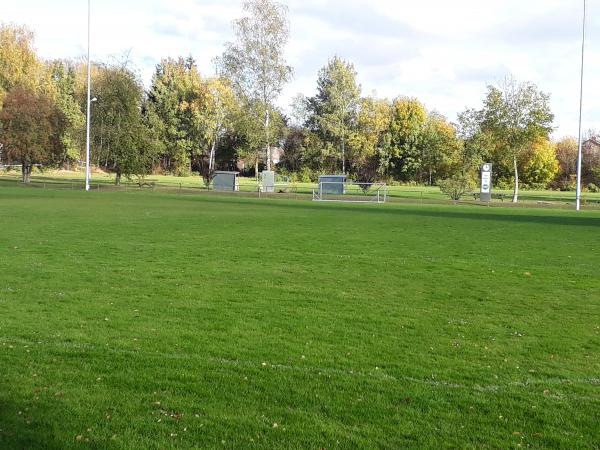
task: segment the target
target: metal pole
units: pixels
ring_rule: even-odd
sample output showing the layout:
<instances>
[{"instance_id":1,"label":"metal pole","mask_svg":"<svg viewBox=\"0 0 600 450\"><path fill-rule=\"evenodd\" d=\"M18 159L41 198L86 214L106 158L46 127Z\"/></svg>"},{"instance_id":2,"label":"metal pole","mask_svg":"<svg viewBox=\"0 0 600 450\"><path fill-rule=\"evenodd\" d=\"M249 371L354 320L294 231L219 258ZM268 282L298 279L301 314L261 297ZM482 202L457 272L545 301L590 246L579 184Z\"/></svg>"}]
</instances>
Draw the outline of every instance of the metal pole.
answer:
<instances>
[{"instance_id":1,"label":"metal pole","mask_svg":"<svg viewBox=\"0 0 600 450\"><path fill-rule=\"evenodd\" d=\"M86 168L85 187L86 191L90 191L90 129L91 107L91 72L90 51L91 5L91 0L88 0L88 40L87 63L87 109L86 132Z\"/></svg>"},{"instance_id":2,"label":"metal pole","mask_svg":"<svg viewBox=\"0 0 600 450\"><path fill-rule=\"evenodd\" d=\"M581 67L580 90L579 120L579 134L578 147L577 170L577 179L576 202L576 210L579 211L581 206L582 168L582 148L583 144L582 139L582 118L583 100L584 64L586 32L586 7L587 0L583 0L583 21L582 44Z\"/></svg>"}]
</instances>

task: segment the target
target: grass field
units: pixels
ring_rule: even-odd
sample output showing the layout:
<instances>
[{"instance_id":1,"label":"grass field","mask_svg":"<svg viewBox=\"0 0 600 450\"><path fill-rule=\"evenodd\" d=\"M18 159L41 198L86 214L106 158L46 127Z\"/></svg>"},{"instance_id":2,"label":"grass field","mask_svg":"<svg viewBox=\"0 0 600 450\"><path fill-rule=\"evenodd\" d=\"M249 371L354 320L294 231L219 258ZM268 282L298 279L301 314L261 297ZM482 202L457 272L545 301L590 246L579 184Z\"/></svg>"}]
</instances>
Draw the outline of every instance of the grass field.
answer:
<instances>
[{"instance_id":1,"label":"grass field","mask_svg":"<svg viewBox=\"0 0 600 450\"><path fill-rule=\"evenodd\" d=\"M1 187L0 200L0 449L159 449L178 448L259 449L434 448L600 448L600 212L434 205L355 205L201 195L182 196L151 192L89 192Z\"/></svg>"},{"instance_id":2,"label":"grass field","mask_svg":"<svg viewBox=\"0 0 600 450\"><path fill-rule=\"evenodd\" d=\"M395 185L387 187L388 197L391 201L438 202L450 203L449 198L441 192L437 186L411 186ZM575 200L575 192L566 192L546 190L522 190L519 197L521 201L518 206L554 206L573 207ZM39 186L67 189L82 189L85 178L84 172L62 171L46 171L36 173L32 176L33 186ZM179 177L164 175L150 175L145 180L155 186L158 191L175 191L182 190L189 193L198 193L205 190L202 179L198 176ZM121 188L114 187L114 174L101 172L92 174L91 190L118 190L136 189L137 185L135 180L128 181L124 179ZM287 193L310 198L313 190L317 188L317 183L289 183L285 189ZM14 170L9 172L0 172L0 187L20 185L20 173ZM600 193L584 192L582 197L585 208L600 209ZM240 191L246 194L257 194L257 181L253 178L240 178ZM508 205L512 196L512 190L502 190L495 188L493 193L504 195L504 201L494 198L493 203ZM465 194L462 201L474 203L474 196ZM283 185L279 184L277 190L283 189ZM548 201L553 205L545 205Z\"/></svg>"}]
</instances>

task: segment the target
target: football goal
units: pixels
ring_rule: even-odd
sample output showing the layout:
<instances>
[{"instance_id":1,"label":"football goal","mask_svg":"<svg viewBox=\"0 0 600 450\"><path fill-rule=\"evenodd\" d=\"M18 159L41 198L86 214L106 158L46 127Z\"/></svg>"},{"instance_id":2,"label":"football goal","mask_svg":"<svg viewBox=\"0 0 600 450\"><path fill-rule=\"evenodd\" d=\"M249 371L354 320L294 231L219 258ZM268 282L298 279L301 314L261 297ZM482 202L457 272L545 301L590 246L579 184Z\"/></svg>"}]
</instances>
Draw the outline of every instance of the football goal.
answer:
<instances>
[{"instance_id":1,"label":"football goal","mask_svg":"<svg viewBox=\"0 0 600 450\"><path fill-rule=\"evenodd\" d=\"M387 185L384 183L363 183L332 181L320 181L318 185L317 189L313 189L313 201L334 201L343 202L366 203L385 203L387 200Z\"/></svg>"}]
</instances>

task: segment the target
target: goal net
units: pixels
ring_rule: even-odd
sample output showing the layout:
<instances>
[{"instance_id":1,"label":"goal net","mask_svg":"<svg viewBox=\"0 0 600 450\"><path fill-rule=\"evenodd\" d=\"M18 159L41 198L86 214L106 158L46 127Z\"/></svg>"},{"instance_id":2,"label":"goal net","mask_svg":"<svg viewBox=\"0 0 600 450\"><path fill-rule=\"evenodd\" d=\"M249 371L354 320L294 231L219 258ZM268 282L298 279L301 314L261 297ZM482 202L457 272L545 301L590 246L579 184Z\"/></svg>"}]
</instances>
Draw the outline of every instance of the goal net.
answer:
<instances>
[{"instance_id":1,"label":"goal net","mask_svg":"<svg viewBox=\"0 0 600 450\"><path fill-rule=\"evenodd\" d=\"M313 201L332 201L362 203L385 203L387 200L387 185L384 183L364 183L342 182L319 182L317 189L313 189Z\"/></svg>"}]
</instances>

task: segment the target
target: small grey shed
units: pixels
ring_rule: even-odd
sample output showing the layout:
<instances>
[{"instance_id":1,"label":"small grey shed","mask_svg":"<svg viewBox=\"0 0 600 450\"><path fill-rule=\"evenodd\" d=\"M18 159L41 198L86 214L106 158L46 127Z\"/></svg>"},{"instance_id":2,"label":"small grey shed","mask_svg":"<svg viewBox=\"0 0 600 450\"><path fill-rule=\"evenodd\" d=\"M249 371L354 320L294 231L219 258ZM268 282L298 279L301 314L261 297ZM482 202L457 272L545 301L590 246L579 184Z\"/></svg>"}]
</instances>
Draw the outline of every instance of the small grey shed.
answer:
<instances>
[{"instance_id":1,"label":"small grey shed","mask_svg":"<svg viewBox=\"0 0 600 450\"><path fill-rule=\"evenodd\" d=\"M261 174L261 178L262 192L271 193L275 192L275 172L273 171L263 171Z\"/></svg>"},{"instance_id":2,"label":"small grey shed","mask_svg":"<svg viewBox=\"0 0 600 450\"><path fill-rule=\"evenodd\" d=\"M346 181L346 175L320 175L318 181L320 194L333 194L342 195L345 193L344 184Z\"/></svg>"},{"instance_id":3,"label":"small grey shed","mask_svg":"<svg viewBox=\"0 0 600 450\"><path fill-rule=\"evenodd\" d=\"M213 181L213 190L218 191L236 191L239 189L237 179L239 172L225 171L215 171Z\"/></svg>"}]
</instances>

